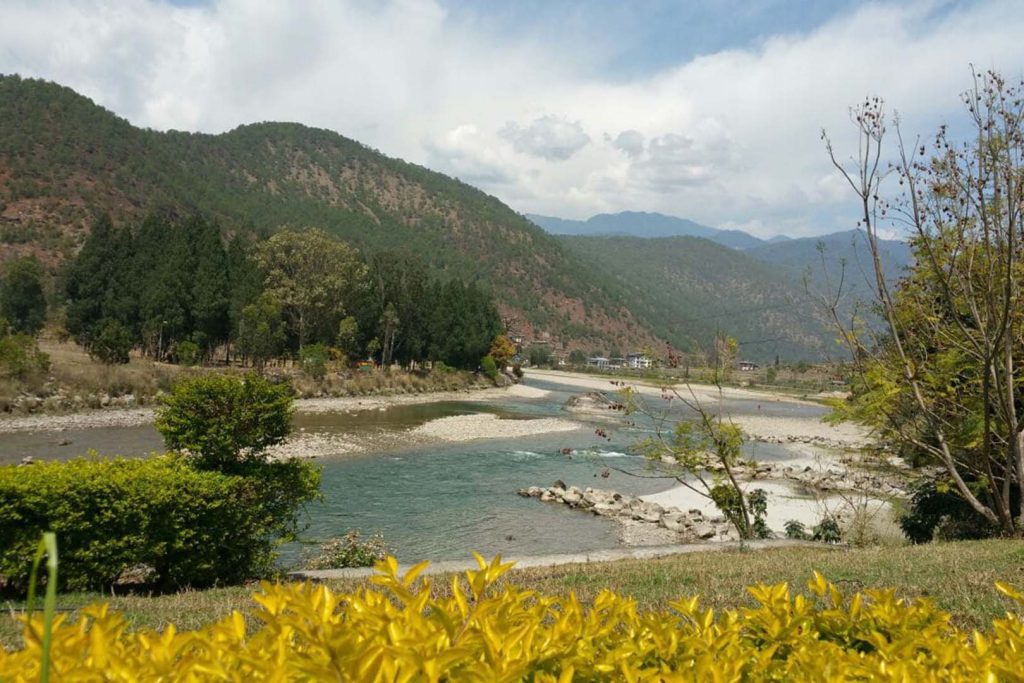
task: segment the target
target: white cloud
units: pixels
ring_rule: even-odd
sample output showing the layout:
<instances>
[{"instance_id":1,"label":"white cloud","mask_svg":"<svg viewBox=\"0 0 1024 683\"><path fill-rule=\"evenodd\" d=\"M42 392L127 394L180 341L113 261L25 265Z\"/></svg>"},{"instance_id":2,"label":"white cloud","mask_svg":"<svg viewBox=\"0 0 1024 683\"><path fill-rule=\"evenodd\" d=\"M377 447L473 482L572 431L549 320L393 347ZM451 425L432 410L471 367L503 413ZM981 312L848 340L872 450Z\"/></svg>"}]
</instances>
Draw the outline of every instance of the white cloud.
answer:
<instances>
[{"instance_id":1,"label":"white cloud","mask_svg":"<svg viewBox=\"0 0 1024 683\"><path fill-rule=\"evenodd\" d=\"M579 122L571 122L559 116L546 115L535 119L528 125L522 126L514 122L507 123L498 133L500 137L511 142L517 152L551 161L565 161L589 143L590 139Z\"/></svg>"},{"instance_id":2,"label":"white cloud","mask_svg":"<svg viewBox=\"0 0 1024 683\"><path fill-rule=\"evenodd\" d=\"M833 176L819 139L820 128L828 127L839 150L854 149L846 117L847 106L869 93L879 93L901 110L907 130L929 133L941 122L962 120L957 94L967 86L969 61L1018 77L1024 69L1024 15L1013 2L981 1L962 6L929 1L866 5L805 34L771 36L755 46L740 46L626 81L599 78L602 48L568 34L556 44L503 35L488 24L455 17L433 0L386 0L380 3L334 0L279 3L227 0L186 7L142 0L33 1L0 0L0 71L52 79L75 88L138 125L217 132L254 120L290 120L333 129L386 152L459 176L502 198L518 210L575 217L626 209L664 211L714 225L746 225L762 234L781 232L796 236L852 227L853 205ZM616 35L609 31L607 53L614 53Z\"/></svg>"}]
</instances>

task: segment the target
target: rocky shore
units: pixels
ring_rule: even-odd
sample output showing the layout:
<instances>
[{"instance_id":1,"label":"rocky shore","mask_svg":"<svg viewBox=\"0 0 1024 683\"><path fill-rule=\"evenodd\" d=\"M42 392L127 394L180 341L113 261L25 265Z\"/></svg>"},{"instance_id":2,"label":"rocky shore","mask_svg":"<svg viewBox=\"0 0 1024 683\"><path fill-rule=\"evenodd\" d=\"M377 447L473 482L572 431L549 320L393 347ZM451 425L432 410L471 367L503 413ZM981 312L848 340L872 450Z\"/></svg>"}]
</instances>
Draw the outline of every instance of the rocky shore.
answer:
<instances>
[{"instance_id":1,"label":"rocky shore","mask_svg":"<svg viewBox=\"0 0 1024 683\"><path fill-rule=\"evenodd\" d=\"M561 481L556 481L551 487L528 487L518 491L519 496L537 498L541 501L562 504L619 522L624 527L623 540L629 544L644 545L654 543L683 543L701 541L731 541L738 540L735 530L723 517L708 517L699 509L684 510L672 507L666 507L654 502L608 490L567 486Z\"/></svg>"}]
</instances>

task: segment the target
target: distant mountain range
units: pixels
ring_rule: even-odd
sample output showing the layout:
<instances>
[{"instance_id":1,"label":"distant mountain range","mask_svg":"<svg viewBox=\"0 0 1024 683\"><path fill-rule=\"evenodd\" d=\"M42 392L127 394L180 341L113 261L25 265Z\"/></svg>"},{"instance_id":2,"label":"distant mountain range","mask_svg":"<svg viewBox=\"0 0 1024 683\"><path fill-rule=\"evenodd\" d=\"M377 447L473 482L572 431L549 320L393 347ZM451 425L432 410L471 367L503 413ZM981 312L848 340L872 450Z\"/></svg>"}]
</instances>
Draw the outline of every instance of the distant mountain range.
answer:
<instances>
[{"instance_id":1,"label":"distant mountain range","mask_svg":"<svg viewBox=\"0 0 1024 683\"><path fill-rule=\"evenodd\" d=\"M851 235L765 242L740 231L720 230L679 218L647 213L606 214L582 222L520 215L498 200L456 179L379 153L338 133L291 123L253 123L219 135L141 130L66 87L42 81L0 75L0 260L27 253L37 254L58 278L64 262L77 250L97 213L108 213L118 223L138 221L150 211L203 212L229 232L244 230L273 231L285 225L323 227L368 254L392 248L416 253L438 277L460 276L489 286L514 329L528 338L551 340L589 351L671 346L694 351L707 347L716 330L735 336L749 359L819 359L836 355L831 333L802 282L802 269L820 263L817 241L826 241L826 271L834 274L842 258L850 269L867 262L863 244ZM891 244L895 276L909 258L905 245Z\"/></svg>"},{"instance_id":2,"label":"distant mountain range","mask_svg":"<svg viewBox=\"0 0 1024 683\"><path fill-rule=\"evenodd\" d=\"M741 230L724 230L703 225L687 219L656 213L626 211L614 214L598 214L584 221L558 218L534 214L526 214L527 218L548 232L557 235L599 235L630 236L647 238L686 236L701 237L734 249L748 249L768 243ZM788 239L784 237L775 237L773 241Z\"/></svg>"}]
</instances>

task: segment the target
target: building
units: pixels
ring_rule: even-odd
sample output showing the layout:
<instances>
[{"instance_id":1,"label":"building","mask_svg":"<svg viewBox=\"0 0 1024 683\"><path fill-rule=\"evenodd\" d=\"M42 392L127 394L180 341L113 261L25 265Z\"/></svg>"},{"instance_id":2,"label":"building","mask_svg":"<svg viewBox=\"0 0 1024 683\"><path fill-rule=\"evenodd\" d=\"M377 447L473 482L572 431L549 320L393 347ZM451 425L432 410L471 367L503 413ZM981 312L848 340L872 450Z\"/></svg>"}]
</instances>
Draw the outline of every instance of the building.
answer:
<instances>
[{"instance_id":1,"label":"building","mask_svg":"<svg viewBox=\"0 0 1024 683\"><path fill-rule=\"evenodd\" d=\"M610 366L610 360L605 357L592 357L587 359L587 367L593 367L599 369L607 369L612 366Z\"/></svg>"},{"instance_id":2,"label":"building","mask_svg":"<svg viewBox=\"0 0 1024 683\"><path fill-rule=\"evenodd\" d=\"M748 361L738 361L738 369L741 371L753 371L758 370L760 366L756 363Z\"/></svg>"},{"instance_id":3,"label":"building","mask_svg":"<svg viewBox=\"0 0 1024 683\"><path fill-rule=\"evenodd\" d=\"M632 353L626 355L626 366L631 369L648 369L653 367L653 361L642 352Z\"/></svg>"}]
</instances>

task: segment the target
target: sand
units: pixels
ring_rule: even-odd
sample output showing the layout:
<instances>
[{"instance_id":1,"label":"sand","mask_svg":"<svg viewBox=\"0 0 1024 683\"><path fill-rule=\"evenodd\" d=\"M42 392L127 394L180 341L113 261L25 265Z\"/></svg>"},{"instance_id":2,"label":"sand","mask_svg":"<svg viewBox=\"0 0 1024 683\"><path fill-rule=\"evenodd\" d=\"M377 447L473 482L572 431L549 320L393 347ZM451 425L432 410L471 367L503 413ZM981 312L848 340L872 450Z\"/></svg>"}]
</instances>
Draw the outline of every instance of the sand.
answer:
<instances>
[{"instance_id":1,"label":"sand","mask_svg":"<svg viewBox=\"0 0 1024 683\"><path fill-rule=\"evenodd\" d=\"M433 420L413 429L410 433L415 437L433 439L449 442L459 442L490 438L509 438L559 432L573 431L583 428L581 424L573 421L559 418L521 419L502 419L492 414L472 414L446 417Z\"/></svg>"}]
</instances>

